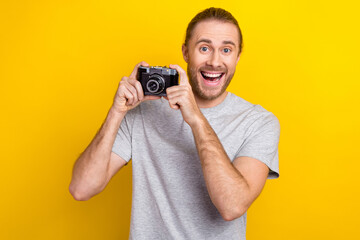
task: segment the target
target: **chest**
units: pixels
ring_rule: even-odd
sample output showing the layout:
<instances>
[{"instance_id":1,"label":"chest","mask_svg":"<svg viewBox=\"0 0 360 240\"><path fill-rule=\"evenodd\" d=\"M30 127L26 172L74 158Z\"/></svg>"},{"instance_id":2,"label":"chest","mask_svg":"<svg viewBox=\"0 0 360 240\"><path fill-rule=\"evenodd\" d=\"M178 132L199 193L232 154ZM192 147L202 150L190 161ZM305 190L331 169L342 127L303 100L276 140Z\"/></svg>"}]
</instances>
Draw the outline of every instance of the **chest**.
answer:
<instances>
[{"instance_id":1,"label":"chest","mask_svg":"<svg viewBox=\"0 0 360 240\"><path fill-rule=\"evenodd\" d=\"M193 132L189 125L184 121L180 110L166 109L166 111L153 111L150 109L145 109L148 111L142 117L135 119L133 132L134 144L142 144L138 147L144 147L144 144L154 152L160 155L188 155L197 156L197 151L193 135ZM248 134L248 129L249 129L247 121L235 114L226 114L228 115L216 116L208 116L204 115L218 137L231 161L233 161L244 142Z\"/></svg>"}]
</instances>

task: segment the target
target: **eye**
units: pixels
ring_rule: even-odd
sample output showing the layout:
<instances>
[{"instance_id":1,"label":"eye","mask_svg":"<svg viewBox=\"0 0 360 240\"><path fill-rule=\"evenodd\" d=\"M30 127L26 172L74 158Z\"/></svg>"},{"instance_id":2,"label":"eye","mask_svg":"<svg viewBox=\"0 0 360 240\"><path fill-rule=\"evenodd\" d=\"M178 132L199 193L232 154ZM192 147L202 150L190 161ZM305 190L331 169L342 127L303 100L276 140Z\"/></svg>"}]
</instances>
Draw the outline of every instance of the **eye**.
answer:
<instances>
[{"instance_id":1,"label":"eye","mask_svg":"<svg viewBox=\"0 0 360 240\"><path fill-rule=\"evenodd\" d=\"M200 48L200 51L203 52L207 52L209 50L208 47L204 46Z\"/></svg>"},{"instance_id":2,"label":"eye","mask_svg":"<svg viewBox=\"0 0 360 240\"><path fill-rule=\"evenodd\" d=\"M231 51L231 49L229 48L225 48L223 49L224 53L230 53Z\"/></svg>"}]
</instances>

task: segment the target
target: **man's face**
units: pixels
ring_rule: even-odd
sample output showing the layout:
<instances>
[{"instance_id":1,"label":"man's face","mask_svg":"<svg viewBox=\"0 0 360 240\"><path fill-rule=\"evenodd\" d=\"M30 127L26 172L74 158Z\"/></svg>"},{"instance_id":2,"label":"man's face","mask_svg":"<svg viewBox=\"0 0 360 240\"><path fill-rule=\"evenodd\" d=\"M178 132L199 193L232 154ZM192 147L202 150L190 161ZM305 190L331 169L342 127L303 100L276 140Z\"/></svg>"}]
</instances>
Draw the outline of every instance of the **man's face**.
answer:
<instances>
[{"instance_id":1,"label":"man's face","mask_svg":"<svg viewBox=\"0 0 360 240\"><path fill-rule=\"evenodd\" d=\"M183 45L183 55L185 60L188 64L187 71L190 83L196 96L204 100L212 100L222 95L225 91L235 73L236 65L239 59L239 34L235 25L231 23L223 22L216 20L206 20L198 23L193 30L192 36L189 40L187 46Z\"/></svg>"}]
</instances>

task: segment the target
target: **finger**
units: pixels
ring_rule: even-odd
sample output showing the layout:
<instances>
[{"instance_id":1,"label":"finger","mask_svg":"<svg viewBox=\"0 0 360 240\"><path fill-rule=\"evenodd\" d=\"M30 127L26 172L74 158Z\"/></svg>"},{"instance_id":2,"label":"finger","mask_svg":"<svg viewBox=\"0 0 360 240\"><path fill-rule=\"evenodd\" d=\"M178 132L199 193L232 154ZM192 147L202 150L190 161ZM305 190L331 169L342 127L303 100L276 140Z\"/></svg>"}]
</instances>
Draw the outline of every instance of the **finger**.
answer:
<instances>
[{"instance_id":1,"label":"finger","mask_svg":"<svg viewBox=\"0 0 360 240\"><path fill-rule=\"evenodd\" d=\"M149 67L149 64L144 61L143 61L139 63L138 63L133 70L129 77L129 78L134 79L138 78L137 77L138 68L141 66L144 66Z\"/></svg>"},{"instance_id":2,"label":"finger","mask_svg":"<svg viewBox=\"0 0 360 240\"><path fill-rule=\"evenodd\" d=\"M172 64L170 64L169 67L173 69L176 69L179 74L180 80L180 85L184 85L189 84L187 75L185 71L178 65Z\"/></svg>"},{"instance_id":3,"label":"finger","mask_svg":"<svg viewBox=\"0 0 360 240\"><path fill-rule=\"evenodd\" d=\"M171 94L173 92L184 90L186 90L186 86L182 85L177 85L169 87L166 89L166 91L167 95Z\"/></svg>"},{"instance_id":4,"label":"finger","mask_svg":"<svg viewBox=\"0 0 360 240\"><path fill-rule=\"evenodd\" d=\"M143 90L141 84L138 80L130 79L128 81L134 88L135 86L135 88L137 92L138 99L141 101L143 100L144 96Z\"/></svg>"},{"instance_id":5,"label":"finger","mask_svg":"<svg viewBox=\"0 0 360 240\"><path fill-rule=\"evenodd\" d=\"M179 105L174 105L170 104L170 107L173 109L178 110L180 108Z\"/></svg>"},{"instance_id":6,"label":"finger","mask_svg":"<svg viewBox=\"0 0 360 240\"><path fill-rule=\"evenodd\" d=\"M125 76L121 78L121 81L127 81L128 79L129 78Z\"/></svg>"},{"instance_id":7,"label":"finger","mask_svg":"<svg viewBox=\"0 0 360 240\"><path fill-rule=\"evenodd\" d=\"M169 101L168 99L170 107L174 109L179 109L180 107L178 103L177 105L178 99L179 98L169 98Z\"/></svg>"},{"instance_id":8,"label":"finger","mask_svg":"<svg viewBox=\"0 0 360 240\"><path fill-rule=\"evenodd\" d=\"M173 99L179 97L183 97L187 98L187 91L182 89L180 90L168 93L167 94L168 99Z\"/></svg>"},{"instance_id":9,"label":"finger","mask_svg":"<svg viewBox=\"0 0 360 240\"><path fill-rule=\"evenodd\" d=\"M128 102L126 102L130 105L133 105L137 103L139 101L136 88L132 85L129 83L128 82L126 88L128 93L129 91L131 94L130 98L132 99L128 99Z\"/></svg>"},{"instance_id":10,"label":"finger","mask_svg":"<svg viewBox=\"0 0 360 240\"><path fill-rule=\"evenodd\" d=\"M138 97L141 102L144 98L144 95L142 87L140 82L136 80L135 86L136 88Z\"/></svg>"},{"instance_id":11,"label":"finger","mask_svg":"<svg viewBox=\"0 0 360 240\"><path fill-rule=\"evenodd\" d=\"M126 99L126 105L133 105L134 100L134 96L133 96L132 92L127 89L127 90L124 91L124 95Z\"/></svg>"},{"instance_id":12,"label":"finger","mask_svg":"<svg viewBox=\"0 0 360 240\"><path fill-rule=\"evenodd\" d=\"M162 99L160 98L162 97L158 96L148 95L144 97L143 101L152 100Z\"/></svg>"}]
</instances>

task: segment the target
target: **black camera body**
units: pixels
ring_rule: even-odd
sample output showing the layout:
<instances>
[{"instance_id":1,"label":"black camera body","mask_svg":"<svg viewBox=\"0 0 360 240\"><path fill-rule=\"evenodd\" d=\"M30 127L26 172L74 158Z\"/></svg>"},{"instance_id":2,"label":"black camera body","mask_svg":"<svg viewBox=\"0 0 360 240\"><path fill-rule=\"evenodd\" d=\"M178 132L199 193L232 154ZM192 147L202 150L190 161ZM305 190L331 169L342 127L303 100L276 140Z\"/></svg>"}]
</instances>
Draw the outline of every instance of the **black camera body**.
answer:
<instances>
[{"instance_id":1,"label":"black camera body","mask_svg":"<svg viewBox=\"0 0 360 240\"><path fill-rule=\"evenodd\" d=\"M148 67L140 66L138 69L138 80L141 84L143 89L144 95L166 96L166 89L171 86L178 85L178 80L179 76L178 72L174 69L163 67Z\"/></svg>"}]
</instances>

